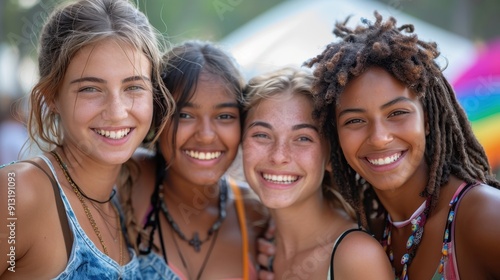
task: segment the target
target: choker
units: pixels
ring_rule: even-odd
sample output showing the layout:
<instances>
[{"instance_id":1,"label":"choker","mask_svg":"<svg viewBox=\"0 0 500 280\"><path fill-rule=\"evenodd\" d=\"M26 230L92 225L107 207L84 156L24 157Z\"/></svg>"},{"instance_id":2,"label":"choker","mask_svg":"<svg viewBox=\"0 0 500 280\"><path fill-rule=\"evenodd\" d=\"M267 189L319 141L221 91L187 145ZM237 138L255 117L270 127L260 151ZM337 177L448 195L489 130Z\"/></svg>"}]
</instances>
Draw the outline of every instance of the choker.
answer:
<instances>
[{"instance_id":1,"label":"choker","mask_svg":"<svg viewBox=\"0 0 500 280\"><path fill-rule=\"evenodd\" d=\"M399 228L405 227L406 226L410 224L412 220L421 215L425 209L427 200L422 203L422 204L411 216L409 219L402 221L395 222L393 221L392 220L389 214L388 214L387 218L389 223L391 223L394 227Z\"/></svg>"},{"instance_id":2,"label":"choker","mask_svg":"<svg viewBox=\"0 0 500 280\"><path fill-rule=\"evenodd\" d=\"M185 241L194 248L195 252L200 252L202 244L209 240L212 235L217 232L220 227L226 216L226 208L228 193L228 189L227 185L223 179L223 183L220 184L219 199L219 214L218 218L207 232L207 236L204 240L200 240L198 232L194 232L193 237L190 239L186 238L185 234L181 231L179 226L174 220L169 211L164 198L163 197L163 185L160 185L160 197L161 209L167 221L171 227L177 234L181 239Z\"/></svg>"},{"instance_id":3,"label":"choker","mask_svg":"<svg viewBox=\"0 0 500 280\"><path fill-rule=\"evenodd\" d=\"M68 171L67 166L64 162L62 162L61 158L57 152L53 151L49 152L55 157L64 173L70 183L73 182L75 187L81 195L83 197L93 202L99 203L100 204L104 204L110 202L116 194L116 190L117 189L113 188L109 198L106 200L102 201L95 199L92 198L86 195L80 187L75 183L74 182Z\"/></svg>"}]
</instances>

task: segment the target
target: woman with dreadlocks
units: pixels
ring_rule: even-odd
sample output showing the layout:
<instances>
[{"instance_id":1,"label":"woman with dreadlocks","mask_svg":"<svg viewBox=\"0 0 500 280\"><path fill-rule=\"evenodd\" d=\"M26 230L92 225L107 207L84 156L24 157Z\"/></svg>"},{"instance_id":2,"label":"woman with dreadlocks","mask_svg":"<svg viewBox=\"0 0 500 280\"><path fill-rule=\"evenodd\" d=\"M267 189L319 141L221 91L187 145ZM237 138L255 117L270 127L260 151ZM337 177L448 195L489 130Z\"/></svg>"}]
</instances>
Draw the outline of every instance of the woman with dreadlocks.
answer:
<instances>
[{"instance_id":1,"label":"woman with dreadlocks","mask_svg":"<svg viewBox=\"0 0 500 280\"><path fill-rule=\"evenodd\" d=\"M309 67L315 66L316 111L331 140L331 161L336 182L345 198L361 213L366 225L377 209L385 212L385 227L381 239L398 279L500 279L500 268L497 263L500 258L500 212L496 210L500 204L500 183L493 177L484 151L472 132L470 124L453 91L435 60L439 55L437 45L419 40L412 25L397 26L394 17L382 22L382 16L375 11L376 23L349 29L345 23L337 24L334 32L341 40L328 45L324 51L307 63Z\"/></svg>"}]
</instances>

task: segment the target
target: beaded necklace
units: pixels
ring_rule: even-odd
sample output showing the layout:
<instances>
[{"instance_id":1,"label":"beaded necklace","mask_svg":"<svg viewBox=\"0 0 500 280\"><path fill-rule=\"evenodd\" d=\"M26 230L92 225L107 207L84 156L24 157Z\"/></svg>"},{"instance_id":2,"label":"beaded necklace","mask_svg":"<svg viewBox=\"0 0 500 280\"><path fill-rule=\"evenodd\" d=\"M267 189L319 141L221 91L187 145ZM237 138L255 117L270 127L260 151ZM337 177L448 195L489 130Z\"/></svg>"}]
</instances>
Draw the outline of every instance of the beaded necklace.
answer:
<instances>
[{"instance_id":1,"label":"beaded necklace","mask_svg":"<svg viewBox=\"0 0 500 280\"><path fill-rule=\"evenodd\" d=\"M181 239L185 241L194 248L195 252L200 252L201 246L204 243L209 240L212 235L219 229L226 216L226 208L228 193L228 189L227 185L224 180L220 186L219 199L219 216L207 233L207 237L203 240L200 240L198 232L194 232L192 239L187 239L184 233L180 229L180 228L175 222L168 209L164 198L163 197L163 187L164 186L160 185L160 197L161 209L166 219L171 227L177 234Z\"/></svg>"},{"instance_id":2,"label":"beaded necklace","mask_svg":"<svg viewBox=\"0 0 500 280\"><path fill-rule=\"evenodd\" d=\"M401 263L403 266L401 273L396 272L393 265L393 269L396 276L395 280L408 280L408 268L415 255L423 235L425 225L430 209L430 197L428 197L422 206L418 208L409 220L409 222L400 222L395 224L392 222L389 213L387 216L386 224L381 242L392 264L394 261L394 254L391 246L392 238L392 227L396 227L401 228L411 223L411 228L412 232L409 237L406 243L406 253L401 258Z\"/></svg>"},{"instance_id":3,"label":"beaded necklace","mask_svg":"<svg viewBox=\"0 0 500 280\"><path fill-rule=\"evenodd\" d=\"M51 151L50 153L52 154L58 163L62 170L68 182L81 203L85 213L96 235L97 236L102 247L105 255L110 256L106 246L99 229L92 215L90 210L84 200L84 197L87 198L86 196L83 196L78 185L74 182L68 171L66 166L57 152ZM119 250L119 265L122 266L123 264L123 242L122 238L123 238L121 233L118 233L120 241ZM121 226L120 219L118 211L115 205L112 205L114 210L116 214L116 220L118 228L122 227Z\"/></svg>"}]
</instances>

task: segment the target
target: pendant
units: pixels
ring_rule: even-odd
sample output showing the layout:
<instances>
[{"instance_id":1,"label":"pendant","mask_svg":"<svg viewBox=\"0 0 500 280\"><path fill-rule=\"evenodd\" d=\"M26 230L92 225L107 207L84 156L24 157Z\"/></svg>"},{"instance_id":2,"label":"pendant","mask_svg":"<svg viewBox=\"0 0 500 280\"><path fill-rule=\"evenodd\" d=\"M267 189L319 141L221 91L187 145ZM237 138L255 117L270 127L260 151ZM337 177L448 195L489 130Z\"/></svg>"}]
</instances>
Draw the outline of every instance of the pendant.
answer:
<instances>
[{"instance_id":1,"label":"pendant","mask_svg":"<svg viewBox=\"0 0 500 280\"><path fill-rule=\"evenodd\" d=\"M197 252L200 252L200 247L202 243L200 240L197 232L196 231L193 235L193 237L190 241L189 239L189 244L195 248L193 249Z\"/></svg>"}]
</instances>

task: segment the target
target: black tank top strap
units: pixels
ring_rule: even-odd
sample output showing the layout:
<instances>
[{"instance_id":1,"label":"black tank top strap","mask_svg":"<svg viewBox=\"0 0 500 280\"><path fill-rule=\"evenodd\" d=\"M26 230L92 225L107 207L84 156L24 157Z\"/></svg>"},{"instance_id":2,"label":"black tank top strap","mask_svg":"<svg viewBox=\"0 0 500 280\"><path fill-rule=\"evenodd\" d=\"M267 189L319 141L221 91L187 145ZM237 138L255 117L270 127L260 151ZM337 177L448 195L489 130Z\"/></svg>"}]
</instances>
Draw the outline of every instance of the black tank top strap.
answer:
<instances>
[{"instance_id":1,"label":"black tank top strap","mask_svg":"<svg viewBox=\"0 0 500 280\"><path fill-rule=\"evenodd\" d=\"M330 267L329 273L330 275L330 280L333 280L334 278L334 273L333 266L334 256L339 244L349 233L358 231L365 232L368 234L368 232L367 232L361 228L360 224L358 222L358 228L354 228L344 231L337 239L334 245L331 256Z\"/></svg>"}]
</instances>

